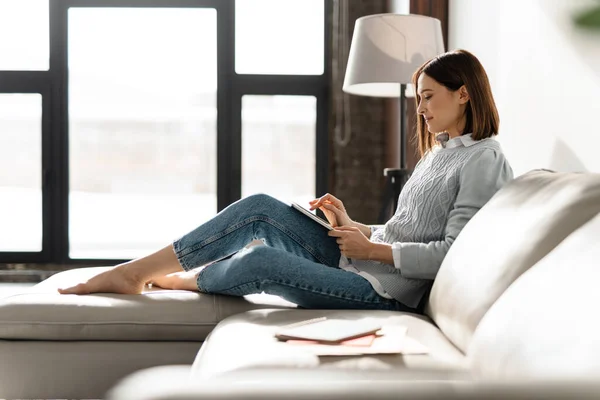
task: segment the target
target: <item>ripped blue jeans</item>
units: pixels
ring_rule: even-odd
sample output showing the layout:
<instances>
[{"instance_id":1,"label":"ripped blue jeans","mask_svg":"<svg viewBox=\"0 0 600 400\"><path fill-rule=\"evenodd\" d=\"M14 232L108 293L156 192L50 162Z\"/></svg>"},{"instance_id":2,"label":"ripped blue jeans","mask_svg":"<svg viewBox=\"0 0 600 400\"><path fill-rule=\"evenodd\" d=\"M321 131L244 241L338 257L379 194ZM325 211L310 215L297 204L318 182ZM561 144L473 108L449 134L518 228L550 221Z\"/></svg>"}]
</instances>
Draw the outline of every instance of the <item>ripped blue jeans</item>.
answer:
<instances>
[{"instance_id":1,"label":"ripped blue jeans","mask_svg":"<svg viewBox=\"0 0 600 400\"><path fill-rule=\"evenodd\" d=\"M264 292L279 296L303 308L320 309L378 309L415 312L416 311L395 300L387 299L379 295L364 277L338 267L341 254L335 238L327 236L328 230L288 205L268 195L258 194L242 199L230 205L213 218L177 240L173 244L174 251L183 269L187 271L208 264L198 275L199 292L239 296ZM244 247L254 239L262 240L266 246Z\"/></svg>"}]
</instances>

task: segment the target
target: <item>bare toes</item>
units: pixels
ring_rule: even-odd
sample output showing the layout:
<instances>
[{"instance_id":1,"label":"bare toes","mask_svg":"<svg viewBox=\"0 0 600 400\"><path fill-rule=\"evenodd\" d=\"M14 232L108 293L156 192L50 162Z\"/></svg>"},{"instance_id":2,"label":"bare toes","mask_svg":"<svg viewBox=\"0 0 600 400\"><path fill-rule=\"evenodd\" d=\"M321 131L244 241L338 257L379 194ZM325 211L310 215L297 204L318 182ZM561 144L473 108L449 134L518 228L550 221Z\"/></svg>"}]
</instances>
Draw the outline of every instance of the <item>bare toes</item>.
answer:
<instances>
[{"instance_id":1,"label":"bare toes","mask_svg":"<svg viewBox=\"0 0 600 400\"><path fill-rule=\"evenodd\" d=\"M63 288L59 288L58 291L61 294L86 294L90 292L87 288L87 284L81 283L82 284L77 284L77 285L62 289Z\"/></svg>"}]
</instances>

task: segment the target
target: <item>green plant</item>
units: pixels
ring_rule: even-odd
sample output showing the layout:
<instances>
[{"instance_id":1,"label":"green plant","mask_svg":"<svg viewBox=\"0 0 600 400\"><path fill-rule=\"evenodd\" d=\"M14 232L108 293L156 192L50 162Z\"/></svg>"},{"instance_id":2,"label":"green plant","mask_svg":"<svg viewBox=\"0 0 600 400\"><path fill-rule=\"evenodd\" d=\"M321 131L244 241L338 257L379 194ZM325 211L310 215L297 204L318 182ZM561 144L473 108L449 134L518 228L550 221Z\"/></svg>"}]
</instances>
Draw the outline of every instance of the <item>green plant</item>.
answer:
<instances>
[{"instance_id":1,"label":"green plant","mask_svg":"<svg viewBox=\"0 0 600 400\"><path fill-rule=\"evenodd\" d=\"M600 5L596 5L574 16L574 21L576 25L585 28L600 29Z\"/></svg>"}]
</instances>

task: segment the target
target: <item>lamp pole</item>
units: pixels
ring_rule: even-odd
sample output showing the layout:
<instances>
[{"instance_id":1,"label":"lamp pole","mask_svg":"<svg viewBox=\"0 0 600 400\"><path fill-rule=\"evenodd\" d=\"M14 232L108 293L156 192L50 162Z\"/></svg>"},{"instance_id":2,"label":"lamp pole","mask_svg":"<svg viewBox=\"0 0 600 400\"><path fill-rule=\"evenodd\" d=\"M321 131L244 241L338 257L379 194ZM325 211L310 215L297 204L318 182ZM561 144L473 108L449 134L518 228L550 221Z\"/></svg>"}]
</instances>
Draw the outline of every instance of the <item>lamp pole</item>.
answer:
<instances>
[{"instance_id":1,"label":"lamp pole","mask_svg":"<svg viewBox=\"0 0 600 400\"><path fill-rule=\"evenodd\" d=\"M385 223L397 209L399 196L403 188L411 173L407 168L406 150L407 144L407 129L406 84L400 84L399 113L400 111L399 120L400 130L399 145L399 168L384 168L384 176L387 178L383 204L379 217L379 223ZM393 208L390 214L390 202Z\"/></svg>"},{"instance_id":2,"label":"lamp pole","mask_svg":"<svg viewBox=\"0 0 600 400\"><path fill-rule=\"evenodd\" d=\"M406 129L407 131L406 114L407 110L406 109L406 84L400 84L400 92L399 109L400 113L399 117L400 131L399 155L400 159L400 169L406 169Z\"/></svg>"}]
</instances>

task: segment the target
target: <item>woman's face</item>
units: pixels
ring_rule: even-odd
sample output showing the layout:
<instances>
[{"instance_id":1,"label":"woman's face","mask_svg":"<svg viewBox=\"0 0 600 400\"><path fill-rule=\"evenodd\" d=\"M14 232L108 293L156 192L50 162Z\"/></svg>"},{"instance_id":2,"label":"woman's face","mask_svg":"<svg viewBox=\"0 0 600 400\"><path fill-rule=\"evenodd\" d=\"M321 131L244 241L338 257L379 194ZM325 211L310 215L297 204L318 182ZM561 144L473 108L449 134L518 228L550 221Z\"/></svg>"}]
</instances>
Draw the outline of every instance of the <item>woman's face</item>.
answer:
<instances>
[{"instance_id":1,"label":"woman's face","mask_svg":"<svg viewBox=\"0 0 600 400\"><path fill-rule=\"evenodd\" d=\"M466 123L465 109L468 99L468 95L464 86L458 90L453 92L424 73L419 76L417 83L418 87L419 104L417 108L417 112L425 121L429 132L435 134L443 132L448 132L451 137L459 136L462 132Z\"/></svg>"}]
</instances>

